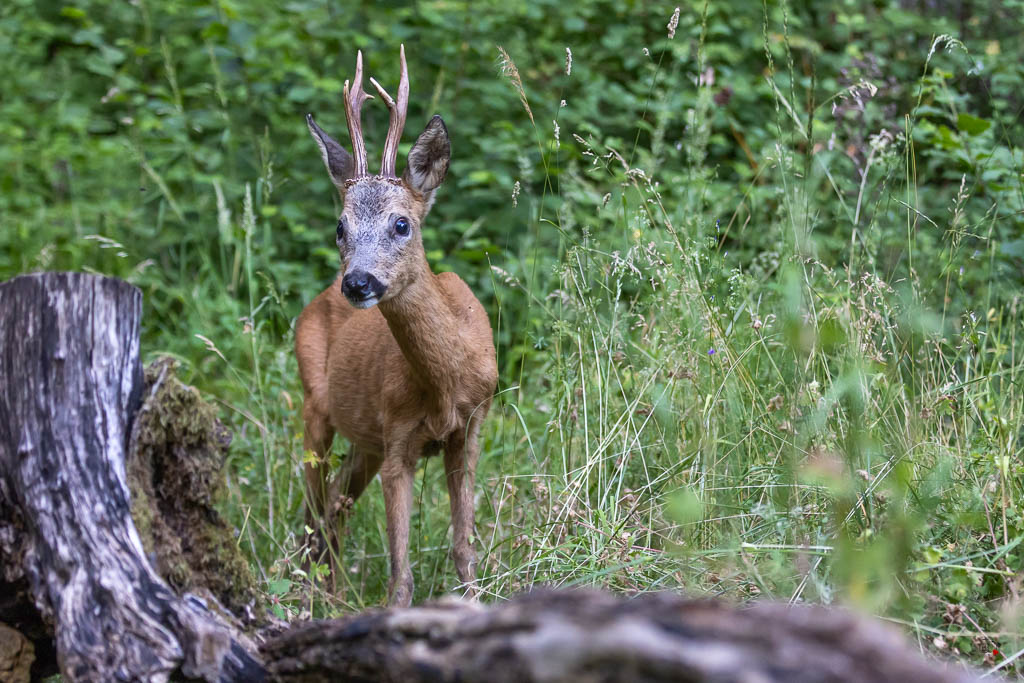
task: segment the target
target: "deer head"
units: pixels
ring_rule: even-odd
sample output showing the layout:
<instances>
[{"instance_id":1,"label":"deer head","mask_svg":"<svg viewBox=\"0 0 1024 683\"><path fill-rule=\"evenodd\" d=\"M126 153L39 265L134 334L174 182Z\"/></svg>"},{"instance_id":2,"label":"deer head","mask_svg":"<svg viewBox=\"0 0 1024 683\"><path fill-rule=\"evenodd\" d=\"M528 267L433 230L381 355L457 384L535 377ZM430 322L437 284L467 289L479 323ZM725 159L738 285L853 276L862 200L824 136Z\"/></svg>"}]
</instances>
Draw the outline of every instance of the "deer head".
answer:
<instances>
[{"instance_id":1,"label":"deer head","mask_svg":"<svg viewBox=\"0 0 1024 683\"><path fill-rule=\"evenodd\" d=\"M403 45L400 51L400 80L395 100L373 78L369 79L390 110L389 130L386 137L380 173L369 175L360 115L363 101L373 98L362 90L362 54L358 53L354 80L344 84L345 112L353 150L352 155L318 126L311 115L307 115L307 125L319 148L329 176L341 195L343 208L337 227L337 243L343 271L342 292L354 307L367 308L397 295L427 269L420 228L433 202L435 192L445 177L450 160L450 143L444 121L437 114L430 120L409 153L405 170L399 178L395 172L398 147L406 117L409 87L405 54Z\"/></svg>"}]
</instances>

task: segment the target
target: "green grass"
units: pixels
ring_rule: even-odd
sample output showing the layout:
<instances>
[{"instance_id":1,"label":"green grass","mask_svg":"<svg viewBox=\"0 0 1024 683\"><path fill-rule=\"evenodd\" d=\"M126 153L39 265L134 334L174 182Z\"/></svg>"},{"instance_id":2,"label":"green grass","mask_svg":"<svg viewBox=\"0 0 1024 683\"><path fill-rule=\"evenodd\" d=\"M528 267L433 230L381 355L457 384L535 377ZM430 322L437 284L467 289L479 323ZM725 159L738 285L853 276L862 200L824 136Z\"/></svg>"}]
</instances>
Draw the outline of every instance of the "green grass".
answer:
<instances>
[{"instance_id":1,"label":"green grass","mask_svg":"<svg viewBox=\"0 0 1024 683\"><path fill-rule=\"evenodd\" d=\"M424 233L433 263L462 274L491 312L502 373L498 393L485 427L477 487L477 550L483 599L499 600L535 585L596 585L627 593L670 589L740 601L757 598L854 606L898 623L925 650L1018 676L1023 643L1020 568L1024 371L1020 227L1024 201L1015 44L984 23L961 42L937 35L954 30L943 17L918 20L892 8L874 15L835 5L842 21L823 32L802 9L717 3L682 9L679 36L665 35L672 8L609 18L604 42L581 34L574 11L592 25L612 9L597 1L577 10L513 3L477 25L450 8L426 2L420 14L367 14L364 29L374 35L394 23L445 43L441 27L466 20L468 58L460 62L445 47L432 88L438 109L454 108L456 165ZM301 389L291 348L293 322L302 305L332 281L331 200L316 151L291 106L263 103L272 126L253 124L237 103L264 81L238 71L225 38L212 28L202 51L187 51L183 32L148 38L142 77L125 65L118 76L140 78L138 120L161 126L155 140L133 128L121 147L89 128L49 140L46 151L88 142L94 155L80 164L115 183L100 190L87 173L35 204L30 189L48 167L33 165L31 140L5 158L14 238L0 238L2 274L52 267L84 268L125 277L142 287L146 298L145 347L151 355L173 353L234 428L225 507L273 609L292 617L331 615L384 602L388 572L383 502L378 481L359 499L344 538L341 590L328 593L322 568L302 571L309 540L303 522ZM430 459L417 471L411 552L418 602L458 589L449 551L448 504L440 460ZM536 42L483 25L521 11L541 37ZM278 40L220 9L227 36L244 24L262 41ZM891 50L873 44L895 28L908 36ZM243 59L249 69L273 69L270 55ZM268 25L283 31L295 21L271 12ZM573 73L564 73L565 42L574 51ZM127 163L136 175L128 181L116 174ZM508 50L498 64L497 35ZM432 96L425 78L416 96Z\"/></svg>"}]
</instances>

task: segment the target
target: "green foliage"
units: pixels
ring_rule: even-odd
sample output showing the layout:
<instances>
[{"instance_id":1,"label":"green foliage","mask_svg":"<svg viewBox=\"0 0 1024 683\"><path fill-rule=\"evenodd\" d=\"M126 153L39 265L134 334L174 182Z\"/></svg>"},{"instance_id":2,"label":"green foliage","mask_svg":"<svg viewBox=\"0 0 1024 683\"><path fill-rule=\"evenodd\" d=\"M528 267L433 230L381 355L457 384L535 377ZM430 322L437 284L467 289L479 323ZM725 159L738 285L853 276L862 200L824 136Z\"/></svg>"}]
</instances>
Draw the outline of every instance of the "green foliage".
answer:
<instances>
[{"instance_id":1,"label":"green foliage","mask_svg":"<svg viewBox=\"0 0 1024 683\"><path fill-rule=\"evenodd\" d=\"M181 358L183 378L219 400L236 433L227 470L230 517L275 613L322 614L381 602L387 577L382 498L376 482L358 503L346 537L341 590L329 596L322 565L306 568L299 385L291 348L294 316L335 276L337 201L302 119L306 111L345 141L340 92L361 48L370 73L387 85L396 79L399 42L409 53L413 92L403 157L421 123L441 112L452 134L453 165L423 234L435 270L457 270L491 311L501 370L500 392L485 430L477 500L481 587L493 599L538 583L603 585L628 591L676 588L733 596L857 604L902 624L927 647L995 668L1021 650L1022 416L1021 292L1024 264L1021 128L1024 2L835 1L812 3L717 1L681 7L673 36L667 27L674 6L600 0L336 5L308 0L275 3L75 1L65 5L11 0L0 7L0 188L0 278L35 269L87 269L127 278L145 293L144 349ZM418 601L456 586L447 549L447 497L439 465L427 461L418 482L412 546ZM372 102L363 114L371 156L380 148L387 112Z\"/></svg>"}]
</instances>

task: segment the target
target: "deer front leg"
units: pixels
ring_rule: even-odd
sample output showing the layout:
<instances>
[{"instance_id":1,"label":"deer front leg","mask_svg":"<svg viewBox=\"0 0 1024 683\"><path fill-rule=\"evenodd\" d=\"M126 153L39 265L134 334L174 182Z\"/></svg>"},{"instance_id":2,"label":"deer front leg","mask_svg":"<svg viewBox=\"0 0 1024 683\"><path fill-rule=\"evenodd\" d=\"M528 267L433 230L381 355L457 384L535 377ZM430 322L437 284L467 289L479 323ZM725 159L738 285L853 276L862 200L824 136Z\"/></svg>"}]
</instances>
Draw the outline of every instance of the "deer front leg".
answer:
<instances>
[{"instance_id":1,"label":"deer front leg","mask_svg":"<svg viewBox=\"0 0 1024 683\"><path fill-rule=\"evenodd\" d=\"M386 456L380 471L385 504L391 572L388 591L389 605L403 607L411 606L414 584L408 556L408 546L413 484L414 466L409 463L405 451L397 455L390 453Z\"/></svg>"},{"instance_id":2,"label":"deer front leg","mask_svg":"<svg viewBox=\"0 0 1024 683\"><path fill-rule=\"evenodd\" d=\"M474 598L477 592L476 581L476 557L471 544L474 528L474 491L476 466L479 454L478 432L480 425L480 419L473 419L466 430L461 429L449 439L445 446L444 461L451 508L452 528L452 552L458 578L466 586L468 595Z\"/></svg>"}]
</instances>

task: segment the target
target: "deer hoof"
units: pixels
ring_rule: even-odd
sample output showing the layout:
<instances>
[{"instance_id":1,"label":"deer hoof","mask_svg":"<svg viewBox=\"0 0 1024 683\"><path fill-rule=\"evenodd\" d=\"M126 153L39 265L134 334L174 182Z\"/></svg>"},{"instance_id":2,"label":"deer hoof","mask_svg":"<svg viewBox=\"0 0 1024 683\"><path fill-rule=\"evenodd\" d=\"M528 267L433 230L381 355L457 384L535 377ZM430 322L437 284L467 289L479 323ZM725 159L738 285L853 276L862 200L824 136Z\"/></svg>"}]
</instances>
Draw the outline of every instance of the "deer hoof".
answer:
<instances>
[{"instance_id":1,"label":"deer hoof","mask_svg":"<svg viewBox=\"0 0 1024 683\"><path fill-rule=\"evenodd\" d=\"M407 607L411 606L414 583L411 576L395 581L393 578L389 591L389 606L396 607Z\"/></svg>"}]
</instances>

